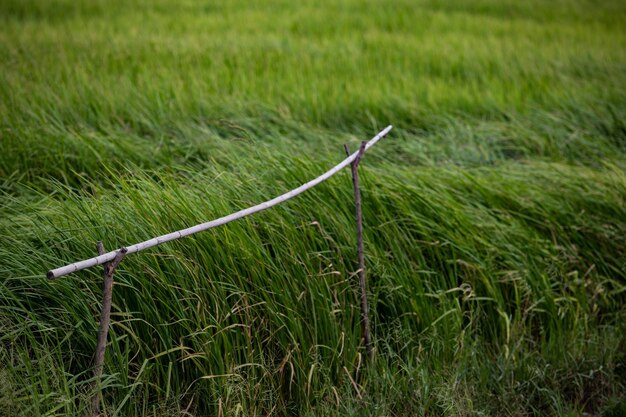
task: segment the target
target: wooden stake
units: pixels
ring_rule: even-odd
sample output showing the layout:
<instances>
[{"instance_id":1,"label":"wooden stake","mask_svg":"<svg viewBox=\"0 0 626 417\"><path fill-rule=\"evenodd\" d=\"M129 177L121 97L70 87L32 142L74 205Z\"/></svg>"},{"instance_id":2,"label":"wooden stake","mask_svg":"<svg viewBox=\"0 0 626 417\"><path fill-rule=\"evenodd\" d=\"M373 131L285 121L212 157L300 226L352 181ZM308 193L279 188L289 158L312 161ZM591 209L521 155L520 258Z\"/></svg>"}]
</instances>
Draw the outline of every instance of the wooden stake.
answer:
<instances>
[{"instance_id":1,"label":"wooden stake","mask_svg":"<svg viewBox=\"0 0 626 417\"><path fill-rule=\"evenodd\" d=\"M104 264L103 279L104 277L103 292L103 297L97 342L94 360L94 388L96 392L92 398L91 407L93 417L100 415L101 390L99 387L101 376L103 372L103 368L109 327L112 302L113 276L115 271L127 252L126 248L121 248L117 253L113 260ZM97 241L97 249L100 256L105 253L104 247L101 241Z\"/></svg>"},{"instance_id":2,"label":"wooden stake","mask_svg":"<svg viewBox=\"0 0 626 417\"><path fill-rule=\"evenodd\" d=\"M366 359L372 359L372 350L370 334L368 303L367 299L363 236L362 213L360 189L358 170L359 163L365 151L367 142L363 141L360 147L356 157L351 164L352 177L355 201L355 205L357 240L358 272L360 292L361 316L361 325L362 333L366 350ZM348 146L344 144L345 151L349 156L349 151Z\"/></svg>"}]
</instances>

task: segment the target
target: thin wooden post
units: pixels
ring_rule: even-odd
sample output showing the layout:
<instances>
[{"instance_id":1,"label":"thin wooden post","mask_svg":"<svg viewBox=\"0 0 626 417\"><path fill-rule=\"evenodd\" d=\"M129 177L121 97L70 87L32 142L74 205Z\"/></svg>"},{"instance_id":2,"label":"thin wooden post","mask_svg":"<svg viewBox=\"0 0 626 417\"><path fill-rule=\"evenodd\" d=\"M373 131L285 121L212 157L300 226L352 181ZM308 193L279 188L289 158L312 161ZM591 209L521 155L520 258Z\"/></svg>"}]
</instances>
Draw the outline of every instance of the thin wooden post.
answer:
<instances>
[{"instance_id":1,"label":"thin wooden post","mask_svg":"<svg viewBox=\"0 0 626 417\"><path fill-rule=\"evenodd\" d=\"M127 252L126 248L121 248L113 260L104 264L103 277L103 297L97 342L94 360L94 386L95 392L92 398L91 403L92 415L95 417L100 415L100 403L102 398L100 386L100 380L102 375L109 328L112 302L113 276L117 268ZM97 241L97 248L99 255L106 253L102 241Z\"/></svg>"},{"instance_id":2,"label":"thin wooden post","mask_svg":"<svg viewBox=\"0 0 626 417\"><path fill-rule=\"evenodd\" d=\"M366 358L371 360L373 355L370 333L369 316L369 312L366 289L366 281L363 236L362 211L358 167L360 161L365 151L367 142L363 141L360 147L356 157L351 163L351 167L355 204L358 266L358 272L360 292L361 326L366 352ZM345 151L349 155L348 145L344 144Z\"/></svg>"}]
</instances>

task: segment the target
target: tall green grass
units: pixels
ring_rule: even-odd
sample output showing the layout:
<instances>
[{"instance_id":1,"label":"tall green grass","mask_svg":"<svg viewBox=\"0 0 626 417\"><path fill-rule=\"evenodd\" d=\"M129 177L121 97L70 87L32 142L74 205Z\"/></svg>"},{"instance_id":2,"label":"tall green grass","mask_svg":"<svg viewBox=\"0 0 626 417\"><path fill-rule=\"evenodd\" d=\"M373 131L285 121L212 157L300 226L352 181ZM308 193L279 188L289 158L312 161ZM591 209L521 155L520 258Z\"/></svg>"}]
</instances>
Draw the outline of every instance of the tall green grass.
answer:
<instances>
[{"instance_id":1,"label":"tall green grass","mask_svg":"<svg viewBox=\"0 0 626 417\"><path fill-rule=\"evenodd\" d=\"M624 412L626 231L625 118L626 10L620 2L560 1L548 3L391 1L266 2L263 6L242 2L55 2L0 2L0 256L0 415L78 415L85 411L92 393L91 368L101 296L101 273L97 268L47 282L45 270L94 255L97 239L111 249L202 222L263 201L301 184L343 158L341 144L362 141L390 122L397 128L366 156L361 170L369 292L376 357L366 368L360 339L352 192L348 171L284 205L232 224L127 257L116 276L111 330L102 385L106 415L583 415L619 415Z\"/></svg>"}]
</instances>

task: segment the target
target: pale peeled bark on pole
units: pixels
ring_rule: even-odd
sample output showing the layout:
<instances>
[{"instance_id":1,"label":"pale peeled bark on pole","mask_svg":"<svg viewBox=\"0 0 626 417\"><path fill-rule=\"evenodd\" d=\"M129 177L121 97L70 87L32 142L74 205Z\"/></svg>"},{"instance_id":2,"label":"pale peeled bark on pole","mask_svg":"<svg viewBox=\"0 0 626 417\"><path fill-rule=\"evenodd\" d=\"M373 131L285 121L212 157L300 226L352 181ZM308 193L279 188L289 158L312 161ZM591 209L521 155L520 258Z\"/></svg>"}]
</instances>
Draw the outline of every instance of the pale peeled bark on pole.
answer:
<instances>
[{"instance_id":1,"label":"pale peeled bark on pole","mask_svg":"<svg viewBox=\"0 0 626 417\"><path fill-rule=\"evenodd\" d=\"M131 254L174 240L216 227L264 210L286 201L321 183L331 177L344 168L352 163L357 157L360 151L357 151L345 159L340 163L315 179L304 184L297 188L275 198L246 209L241 210L224 217L168 234L126 247L126 254ZM92 258L51 270L47 272L47 277L51 279L60 277L65 275L112 261L121 250L119 249ZM366 151L387 135L392 128L391 124L385 128L369 141L367 143L363 151Z\"/></svg>"}]
</instances>

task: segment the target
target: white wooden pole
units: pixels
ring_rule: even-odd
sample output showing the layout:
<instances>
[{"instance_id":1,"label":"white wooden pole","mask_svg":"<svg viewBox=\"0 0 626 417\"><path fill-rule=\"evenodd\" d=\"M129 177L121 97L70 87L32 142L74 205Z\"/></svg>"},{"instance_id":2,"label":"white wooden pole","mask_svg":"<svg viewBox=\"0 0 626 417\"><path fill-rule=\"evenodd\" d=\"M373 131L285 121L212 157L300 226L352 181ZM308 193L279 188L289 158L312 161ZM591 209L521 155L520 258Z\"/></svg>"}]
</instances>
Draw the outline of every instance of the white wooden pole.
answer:
<instances>
[{"instance_id":1,"label":"white wooden pole","mask_svg":"<svg viewBox=\"0 0 626 417\"><path fill-rule=\"evenodd\" d=\"M219 226L261 211L286 201L321 183L331 177L344 168L350 165L357 157L360 151L356 151L337 165L318 177L304 184L299 187L277 197L249 208L244 209L223 217L191 227L164 235L139 243L126 247L126 255L134 253L174 240L184 237ZM56 278L78 271L105 263L114 260L121 248L102 255L67 265L47 272L47 277L51 279ZM369 141L365 148L365 152L374 145L387 134L393 128L390 124Z\"/></svg>"}]
</instances>

